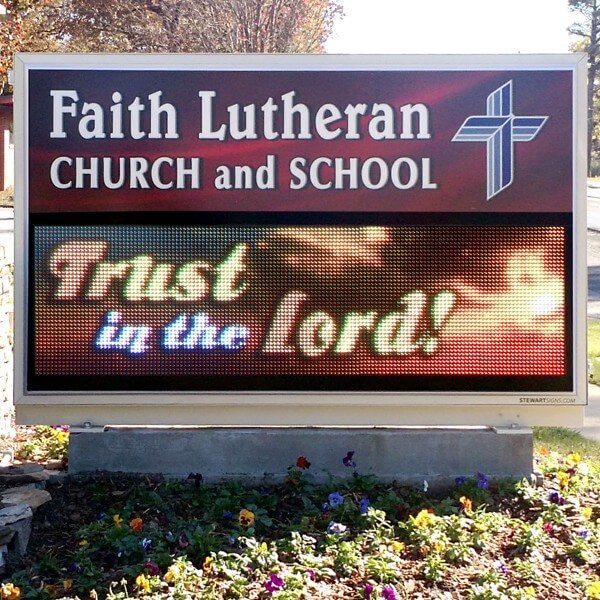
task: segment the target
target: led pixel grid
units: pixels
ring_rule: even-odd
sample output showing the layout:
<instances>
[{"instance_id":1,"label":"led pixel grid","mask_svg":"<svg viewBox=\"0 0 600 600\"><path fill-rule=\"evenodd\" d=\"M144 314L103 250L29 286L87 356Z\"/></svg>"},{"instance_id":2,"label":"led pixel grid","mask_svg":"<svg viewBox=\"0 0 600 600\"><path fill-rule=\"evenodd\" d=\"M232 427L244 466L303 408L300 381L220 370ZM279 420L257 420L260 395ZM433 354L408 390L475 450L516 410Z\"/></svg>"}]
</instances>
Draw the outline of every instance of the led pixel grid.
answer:
<instances>
[{"instance_id":1,"label":"led pixel grid","mask_svg":"<svg viewBox=\"0 0 600 600\"><path fill-rule=\"evenodd\" d=\"M427 226L419 225L343 226L130 226L37 226L33 227L33 265L34 328L30 380L36 385L61 388L71 378L89 378L87 386L118 387L125 377L134 389L155 389L158 381L168 389L280 389L287 384L298 389L350 389L354 382L368 389L384 384L384 389L444 389L451 378L461 378L465 387L471 377L502 379L506 388L518 390L525 377L539 382L570 376L566 349L569 330L565 270L566 229L556 226Z\"/></svg>"}]
</instances>

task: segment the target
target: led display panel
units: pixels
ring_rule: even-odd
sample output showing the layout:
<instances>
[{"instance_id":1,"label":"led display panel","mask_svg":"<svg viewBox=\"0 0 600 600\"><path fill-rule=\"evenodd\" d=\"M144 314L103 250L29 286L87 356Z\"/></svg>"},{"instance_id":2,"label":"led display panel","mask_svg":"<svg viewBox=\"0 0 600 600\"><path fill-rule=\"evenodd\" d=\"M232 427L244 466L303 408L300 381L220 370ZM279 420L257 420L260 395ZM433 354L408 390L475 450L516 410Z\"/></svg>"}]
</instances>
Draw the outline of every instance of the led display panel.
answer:
<instances>
[{"instance_id":1,"label":"led display panel","mask_svg":"<svg viewBox=\"0 0 600 600\"><path fill-rule=\"evenodd\" d=\"M162 225L42 226L33 229L34 329L32 387L61 387L155 389L167 377L172 389L397 389L472 389L476 386L510 389L569 388L572 379L566 348L565 246L569 243L564 226L335 225L303 226Z\"/></svg>"},{"instance_id":2,"label":"led display panel","mask_svg":"<svg viewBox=\"0 0 600 600\"><path fill-rule=\"evenodd\" d=\"M131 398L179 398L182 405L251 403L289 394L335 403L336 394L360 394L365 411L373 397L397 406L449 404L583 403L585 380L582 253L585 224L580 205L583 58L578 56L470 58L378 57L20 56L16 59L16 98L21 110L18 216L22 265L17 265L18 347L22 362L17 387L22 403L129 403Z\"/></svg>"}]
</instances>

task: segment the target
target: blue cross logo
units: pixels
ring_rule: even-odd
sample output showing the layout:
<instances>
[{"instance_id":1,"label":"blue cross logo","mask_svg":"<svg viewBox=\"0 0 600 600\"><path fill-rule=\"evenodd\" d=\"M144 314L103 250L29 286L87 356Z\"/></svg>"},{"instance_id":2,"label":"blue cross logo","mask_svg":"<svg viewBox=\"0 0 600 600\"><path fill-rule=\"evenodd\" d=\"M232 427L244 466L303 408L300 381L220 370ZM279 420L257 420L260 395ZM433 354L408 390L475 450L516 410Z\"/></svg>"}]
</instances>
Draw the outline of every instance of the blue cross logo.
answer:
<instances>
[{"instance_id":1,"label":"blue cross logo","mask_svg":"<svg viewBox=\"0 0 600 600\"><path fill-rule=\"evenodd\" d=\"M512 80L508 82L490 94L487 98L487 111L485 115L468 116L451 141L468 142L487 142L487 201L512 184L513 178L514 152L514 142L528 142L534 139L542 128L548 117L540 116L514 116L512 106Z\"/></svg>"}]
</instances>

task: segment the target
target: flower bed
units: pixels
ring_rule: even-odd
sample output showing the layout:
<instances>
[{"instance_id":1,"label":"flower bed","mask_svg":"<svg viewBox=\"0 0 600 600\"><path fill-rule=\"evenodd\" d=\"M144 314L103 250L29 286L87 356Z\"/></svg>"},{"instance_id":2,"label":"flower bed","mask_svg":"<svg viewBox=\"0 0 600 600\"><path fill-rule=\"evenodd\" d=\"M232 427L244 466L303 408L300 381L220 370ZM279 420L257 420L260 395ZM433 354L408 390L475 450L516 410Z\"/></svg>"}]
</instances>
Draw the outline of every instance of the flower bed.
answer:
<instances>
[{"instance_id":1,"label":"flower bed","mask_svg":"<svg viewBox=\"0 0 600 600\"><path fill-rule=\"evenodd\" d=\"M348 469L349 479L324 485L312 484L309 457L300 456L282 485L251 488L236 481L214 486L203 485L200 473L181 481L126 477L67 478L48 487L54 499L38 511L26 563L5 578L0 598L186 598L372 599L566 599L577 598L600 599L600 466L574 453L563 456L540 449L537 461L545 482L537 487L527 480L517 482L491 481L483 472L459 478L443 495L428 492L426 481L420 489L381 482L360 474L360 457L350 452L340 459Z\"/></svg>"}]
</instances>

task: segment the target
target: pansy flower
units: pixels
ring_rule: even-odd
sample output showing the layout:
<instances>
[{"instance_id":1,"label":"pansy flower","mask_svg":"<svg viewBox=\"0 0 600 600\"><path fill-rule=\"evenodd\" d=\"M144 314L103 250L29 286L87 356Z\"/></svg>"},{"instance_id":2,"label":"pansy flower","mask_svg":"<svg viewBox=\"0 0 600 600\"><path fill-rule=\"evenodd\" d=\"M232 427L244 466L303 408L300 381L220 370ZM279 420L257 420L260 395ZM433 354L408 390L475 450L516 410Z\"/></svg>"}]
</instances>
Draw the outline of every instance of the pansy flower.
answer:
<instances>
[{"instance_id":1,"label":"pansy flower","mask_svg":"<svg viewBox=\"0 0 600 600\"><path fill-rule=\"evenodd\" d=\"M506 564L502 561L496 561L493 566L496 571L505 576L507 575L507 573Z\"/></svg>"},{"instance_id":2,"label":"pansy flower","mask_svg":"<svg viewBox=\"0 0 600 600\"><path fill-rule=\"evenodd\" d=\"M212 565L215 559L211 556L207 556L204 561L202 567L203 570L205 574L209 574L212 570Z\"/></svg>"},{"instance_id":3,"label":"pansy flower","mask_svg":"<svg viewBox=\"0 0 600 600\"><path fill-rule=\"evenodd\" d=\"M462 508L465 512L470 512L473 510L473 506L472 502L469 498L465 496L461 496L459 500L460 503Z\"/></svg>"},{"instance_id":4,"label":"pansy flower","mask_svg":"<svg viewBox=\"0 0 600 600\"><path fill-rule=\"evenodd\" d=\"M272 573L270 575L264 583L265 589L271 592L279 591L283 589L284 585L283 579L276 574Z\"/></svg>"},{"instance_id":5,"label":"pansy flower","mask_svg":"<svg viewBox=\"0 0 600 600\"><path fill-rule=\"evenodd\" d=\"M340 493L336 491L329 494L328 498L329 504L331 508L335 508L343 504L344 502L344 498Z\"/></svg>"},{"instance_id":6,"label":"pansy flower","mask_svg":"<svg viewBox=\"0 0 600 600\"><path fill-rule=\"evenodd\" d=\"M114 516L113 514L113 521L115 525L119 528L122 526L123 520L120 516L119 514L115 514Z\"/></svg>"},{"instance_id":7,"label":"pansy flower","mask_svg":"<svg viewBox=\"0 0 600 600\"><path fill-rule=\"evenodd\" d=\"M553 490L548 493L548 497L549 501L560 506L561 506L565 505L566 501L564 497L560 495L560 493L556 491Z\"/></svg>"},{"instance_id":8,"label":"pansy flower","mask_svg":"<svg viewBox=\"0 0 600 600\"><path fill-rule=\"evenodd\" d=\"M358 506L361 514L366 514L368 511L370 505L370 501L369 498L362 498L359 502Z\"/></svg>"},{"instance_id":9,"label":"pansy flower","mask_svg":"<svg viewBox=\"0 0 600 600\"><path fill-rule=\"evenodd\" d=\"M3 583L0 587L0 598L5 599L17 600L21 595L20 588L16 586L13 583L9 582L7 583Z\"/></svg>"},{"instance_id":10,"label":"pansy flower","mask_svg":"<svg viewBox=\"0 0 600 600\"><path fill-rule=\"evenodd\" d=\"M397 600L397 596L395 591L393 587L387 585L383 587L382 592L381 594L383 599L388 600Z\"/></svg>"},{"instance_id":11,"label":"pansy flower","mask_svg":"<svg viewBox=\"0 0 600 600\"><path fill-rule=\"evenodd\" d=\"M481 489L487 490L489 487L489 479L484 473L478 472L477 475L477 487Z\"/></svg>"},{"instance_id":12,"label":"pansy flower","mask_svg":"<svg viewBox=\"0 0 600 600\"><path fill-rule=\"evenodd\" d=\"M159 575L160 571L160 570L157 564L151 561L146 561L146 562L142 564L142 567L147 570L148 574L151 576L155 576Z\"/></svg>"},{"instance_id":13,"label":"pansy flower","mask_svg":"<svg viewBox=\"0 0 600 600\"><path fill-rule=\"evenodd\" d=\"M141 574L136 577L135 583L139 591L148 592L150 591L150 583L149 581L144 574Z\"/></svg>"},{"instance_id":14,"label":"pansy flower","mask_svg":"<svg viewBox=\"0 0 600 600\"><path fill-rule=\"evenodd\" d=\"M327 529L327 533L330 534L337 534L339 535L345 533L347 530L347 526L346 526L341 523L339 523L332 521L328 524Z\"/></svg>"},{"instance_id":15,"label":"pansy flower","mask_svg":"<svg viewBox=\"0 0 600 600\"><path fill-rule=\"evenodd\" d=\"M143 525L143 521L141 518L137 517L131 520L129 524L130 528L134 531L138 533L142 531Z\"/></svg>"},{"instance_id":16,"label":"pansy flower","mask_svg":"<svg viewBox=\"0 0 600 600\"><path fill-rule=\"evenodd\" d=\"M255 520L255 516L253 512L246 509L242 509L238 516L238 521L241 526L249 527L253 525Z\"/></svg>"},{"instance_id":17,"label":"pansy flower","mask_svg":"<svg viewBox=\"0 0 600 600\"><path fill-rule=\"evenodd\" d=\"M172 564L168 569L166 573L163 578L166 583L170 583L178 580L181 576L181 570L178 565Z\"/></svg>"},{"instance_id":18,"label":"pansy flower","mask_svg":"<svg viewBox=\"0 0 600 600\"><path fill-rule=\"evenodd\" d=\"M582 528L577 532L577 536L582 539L586 541L589 540L590 536L591 536L591 532L590 530L586 528Z\"/></svg>"},{"instance_id":19,"label":"pansy flower","mask_svg":"<svg viewBox=\"0 0 600 600\"><path fill-rule=\"evenodd\" d=\"M414 519L414 524L418 527L427 527L435 522L435 516L431 510L427 509L422 509L417 515Z\"/></svg>"},{"instance_id":20,"label":"pansy flower","mask_svg":"<svg viewBox=\"0 0 600 600\"><path fill-rule=\"evenodd\" d=\"M300 469L305 470L310 468L311 464L304 456L299 456L297 459L296 463L296 467Z\"/></svg>"},{"instance_id":21,"label":"pansy flower","mask_svg":"<svg viewBox=\"0 0 600 600\"><path fill-rule=\"evenodd\" d=\"M370 600L372 596L374 589L373 585L369 583L366 583L363 589L363 592L365 600Z\"/></svg>"},{"instance_id":22,"label":"pansy flower","mask_svg":"<svg viewBox=\"0 0 600 600\"><path fill-rule=\"evenodd\" d=\"M348 451L345 457L342 459L343 461L344 466L352 468L356 468L356 463L353 459L353 457L355 453L354 451Z\"/></svg>"},{"instance_id":23,"label":"pansy flower","mask_svg":"<svg viewBox=\"0 0 600 600\"><path fill-rule=\"evenodd\" d=\"M79 573L82 571L82 567L77 563L73 562L68 565L67 570L68 572L75 573Z\"/></svg>"},{"instance_id":24,"label":"pansy flower","mask_svg":"<svg viewBox=\"0 0 600 600\"><path fill-rule=\"evenodd\" d=\"M549 522L543 522L542 527L542 528L546 534L550 534L554 531L554 527L553 523Z\"/></svg>"}]
</instances>

